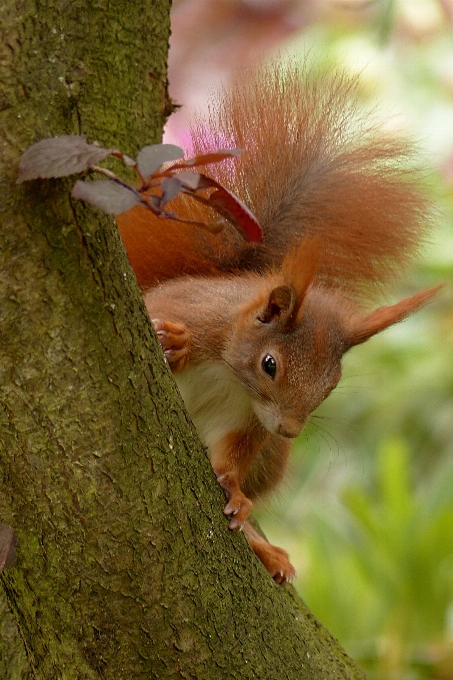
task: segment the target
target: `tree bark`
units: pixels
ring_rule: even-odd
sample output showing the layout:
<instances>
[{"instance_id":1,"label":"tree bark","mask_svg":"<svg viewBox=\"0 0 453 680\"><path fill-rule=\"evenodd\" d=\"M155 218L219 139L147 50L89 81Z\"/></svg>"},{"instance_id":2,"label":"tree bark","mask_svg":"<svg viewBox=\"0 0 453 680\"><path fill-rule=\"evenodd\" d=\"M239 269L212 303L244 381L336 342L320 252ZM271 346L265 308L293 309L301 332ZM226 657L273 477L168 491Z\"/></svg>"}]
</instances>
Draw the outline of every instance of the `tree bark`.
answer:
<instances>
[{"instance_id":1,"label":"tree bark","mask_svg":"<svg viewBox=\"0 0 453 680\"><path fill-rule=\"evenodd\" d=\"M113 221L69 200L70 181L41 181L15 186L19 153L39 139L60 134L81 134L134 156L140 147L157 141L168 109L165 65L169 24L169 0L45 2L5 0L0 9L0 115L1 119L0 200L1 237L0 292L0 521L11 526L18 537L17 565L1 576L26 647L28 671L23 657L7 660L10 649L3 649L4 678L74 679L185 678L360 678L362 674L289 588L277 587L254 557L241 534L229 531L222 510L224 500L166 367Z\"/></svg>"}]
</instances>

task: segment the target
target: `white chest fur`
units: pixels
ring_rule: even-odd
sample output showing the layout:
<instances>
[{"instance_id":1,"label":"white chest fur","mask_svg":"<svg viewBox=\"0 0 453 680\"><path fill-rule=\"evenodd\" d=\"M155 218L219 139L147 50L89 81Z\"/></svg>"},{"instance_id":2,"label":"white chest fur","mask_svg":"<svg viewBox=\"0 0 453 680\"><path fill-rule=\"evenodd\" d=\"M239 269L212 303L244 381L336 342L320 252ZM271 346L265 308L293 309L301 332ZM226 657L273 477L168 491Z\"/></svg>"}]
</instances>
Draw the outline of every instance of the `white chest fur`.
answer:
<instances>
[{"instance_id":1,"label":"white chest fur","mask_svg":"<svg viewBox=\"0 0 453 680\"><path fill-rule=\"evenodd\" d=\"M240 383L227 366L219 362L211 362L189 367L179 372L174 376L190 416L204 445L209 448L229 432L244 428L252 412L251 399Z\"/></svg>"}]
</instances>

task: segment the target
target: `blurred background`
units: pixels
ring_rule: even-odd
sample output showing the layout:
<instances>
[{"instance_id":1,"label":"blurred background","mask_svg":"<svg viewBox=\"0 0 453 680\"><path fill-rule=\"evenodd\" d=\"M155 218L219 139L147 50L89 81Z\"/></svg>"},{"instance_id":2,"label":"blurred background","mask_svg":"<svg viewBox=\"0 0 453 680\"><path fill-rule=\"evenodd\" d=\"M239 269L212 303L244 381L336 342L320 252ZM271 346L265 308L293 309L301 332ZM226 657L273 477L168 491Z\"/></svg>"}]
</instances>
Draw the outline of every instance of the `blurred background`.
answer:
<instances>
[{"instance_id":1,"label":"blurred background","mask_svg":"<svg viewBox=\"0 0 453 680\"><path fill-rule=\"evenodd\" d=\"M299 574L295 585L308 605L366 671L370 680L453 680L453 38L453 0L174 0L169 65L170 92L174 101L183 106L167 124L166 141L184 145L185 130L193 111L205 107L210 92L230 79L236 68L288 52L301 60L308 51L311 59L328 68L336 64L361 77L360 93L365 103L378 107L386 122L417 138L428 169L430 188L438 207L438 226L423 260L405 289L395 290L395 299L442 281L449 282L432 306L346 355L344 377L336 391L316 413L296 444L290 474L278 498L264 503L258 518L270 541L287 549Z\"/></svg>"}]
</instances>

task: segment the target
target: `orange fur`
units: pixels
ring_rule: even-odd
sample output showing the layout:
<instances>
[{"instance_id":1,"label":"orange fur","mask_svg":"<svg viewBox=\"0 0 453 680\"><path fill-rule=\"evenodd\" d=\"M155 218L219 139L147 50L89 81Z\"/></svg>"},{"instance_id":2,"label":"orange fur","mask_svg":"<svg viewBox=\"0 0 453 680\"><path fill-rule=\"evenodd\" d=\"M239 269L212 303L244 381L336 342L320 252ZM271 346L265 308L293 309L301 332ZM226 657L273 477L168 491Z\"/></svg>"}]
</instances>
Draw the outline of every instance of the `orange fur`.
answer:
<instances>
[{"instance_id":1,"label":"orange fur","mask_svg":"<svg viewBox=\"0 0 453 680\"><path fill-rule=\"evenodd\" d=\"M246 152L239 158L208 166L203 170L240 197L254 212L264 231L264 246L245 244L228 222L220 234L215 235L183 223L162 220L139 206L117 218L120 231L141 286L145 289L162 280L185 274L215 275L220 271L234 271L245 266L257 270L273 265L280 266L286 253L306 235L318 237L322 247L322 260L317 270L317 280L331 290L336 289L349 298L373 299L378 291L402 275L417 254L431 221L431 209L421 177L422 173L414 162L413 144L384 135L359 109L355 83L342 74L317 74L304 67L270 65L242 78L231 90L221 92L213 101L209 118L198 121L192 130L192 147L186 151L188 156L227 147L243 148ZM215 213L188 196L178 196L168 207L184 218L210 223L219 219Z\"/></svg>"},{"instance_id":2,"label":"orange fur","mask_svg":"<svg viewBox=\"0 0 453 680\"><path fill-rule=\"evenodd\" d=\"M185 274L214 274L215 266L210 264L207 256L200 257L204 251L214 250L216 243L216 237L207 231L202 233L200 228L185 223L161 219L141 206L117 216L117 224L131 263L141 287L145 289L174 276ZM172 208L179 216L194 220L199 218L205 220L207 211L189 197L185 196L172 200Z\"/></svg>"},{"instance_id":3,"label":"orange fur","mask_svg":"<svg viewBox=\"0 0 453 680\"><path fill-rule=\"evenodd\" d=\"M250 207L264 230L263 244L247 243L227 220L219 234L176 221L161 220L140 207L118 217L118 225L140 285L145 292L145 303L190 415L208 451L217 478L226 495L231 528L242 527L253 549L277 581L291 580L295 573L285 552L266 543L246 521L253 500L275 488L285 474L291 439L299 434L311 414L339 383L342 354L424 305L439 288L422 291L398 303L363 314L360 309L402 275L416 255L430 226L431 210L410 143L387 138L359 112L353 83L342 75L319 75L304 69L274 65L262 69L217 97L207 120L198 122L192 131L192 146L188 156L228 147L246 148L244 155L203 169ZM219 217L189 196L179 196L168 207L183 218L209 224Z\"/></svg>"},{"instance_id":4,"label":"orange fur","mask_svg":"<svg viewBox=\"0 0 453 680\"><path fill-rule=\"evenodd\" d=\"M379 288L393 282L403 274L416 255L431 222L431 207L422 180L422 172L414 162L414 146L409 142L385 135L359 108L355 82L341 74L325 75L289 66L275 69L274 64L260 70L245 82L238 82L232 91L224 91L213 104L210 119L198 123L193 134L193 152L199 153L218 146L234 146L247 149L239 160L212 167L212 174L242 198L256 215L264 231L266 244L272 251L272 259L278 266L291 245L300 241L305 234L319 237L322 245L322 259L317 274L318 280L331 290L336 287L349 297L373 297Z\"/></svg>"}]
</instances>

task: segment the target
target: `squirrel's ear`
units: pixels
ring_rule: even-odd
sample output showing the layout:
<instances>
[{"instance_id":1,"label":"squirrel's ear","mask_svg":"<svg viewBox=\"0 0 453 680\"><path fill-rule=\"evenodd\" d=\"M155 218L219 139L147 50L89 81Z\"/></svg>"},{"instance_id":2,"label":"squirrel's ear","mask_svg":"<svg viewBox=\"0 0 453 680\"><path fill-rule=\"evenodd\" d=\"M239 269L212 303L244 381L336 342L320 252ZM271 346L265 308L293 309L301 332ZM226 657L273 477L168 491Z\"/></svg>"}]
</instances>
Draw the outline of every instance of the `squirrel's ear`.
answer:
<instances>
[{"instance_id":1,"label":"squirrel's ear","mask_svg":"<svg viewBox=\"0 0 453 680\"><path fill-rule=\"evenodd\" d=\"M306 295L307 291L315 276L321 256L321 251L318 237L313 237L305 236L300 245L297 249L289 253L284 259L282 265L282 273L285 280L296 293L296 303L292 312L295 325L299 322L302 315L302 304Z\"/></svg>"},{"instance_id":2,"label":"squirrel's ear","mask_svg":"<svg viewBox=\"0 0 453 680\"><path fill-rule=\"evenodd\" d=\"M264 306L259 312L257 316L258 320L264 323L270 323L275 320L280 320L290 318L293 314L297 298L295 292L291 286L282 285L272 289Z\"/></svg>"},{"instance_id":3,"label":"squirrel's ear","mask_svg":"<svg viewBox=\"0 0 453 680\"><path fill-rule=\"evenodd\" d=\"M363 318L356 318L351 320L346 340L349 348L364 342L374 335L394 324L402 320L417 310L425 304L442 288L444 283L436 287L422 290L410 297L404 299L393 305L381 307L375 310Z\"/></svg>"},{"instance_id":4,"label":"squirrel's ear","mask_svg":"<svg viewBox=\"0 0 453 680\"><path fill-rule=\"evenodd\" d=\"M300 320L302 313L302 304L308 289L314 278L320 257L319 239L306 236L298 248L287 254L282 262L281 273L285 283L273 289L269 295L266 304L259 314L257 318L264 323L269 323L274 320L283 320L296 325Z\"/></svg>"}]
</instances>

